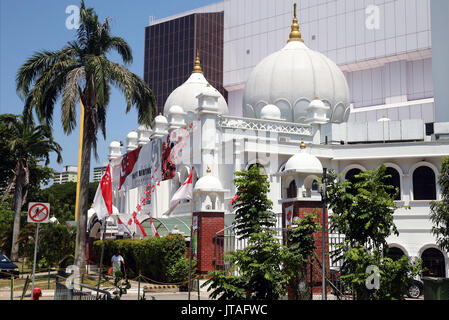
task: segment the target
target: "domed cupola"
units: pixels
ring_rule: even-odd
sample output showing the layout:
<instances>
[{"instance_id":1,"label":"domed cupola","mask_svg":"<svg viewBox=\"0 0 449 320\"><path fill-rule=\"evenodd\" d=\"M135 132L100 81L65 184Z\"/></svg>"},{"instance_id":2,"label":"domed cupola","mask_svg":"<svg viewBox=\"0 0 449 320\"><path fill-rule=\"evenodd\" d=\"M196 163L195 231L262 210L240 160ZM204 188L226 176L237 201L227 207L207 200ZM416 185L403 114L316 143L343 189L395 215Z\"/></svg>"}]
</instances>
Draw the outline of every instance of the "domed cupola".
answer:
<instances>
[{"instance_id":1,"label":"domed cupola","mask_svg":"<svg viewBox=\"0 0 449 320\"><path fill-rule=\"evenodd\" d=\"M292 156L287 162L283 170L280 174L281 178L282 189L284 199L295 198L305 199L319 198L318 189L313 186L318 184L318 182L323 173L323 167L319 159L307 151L305 142L301 142L300 148L300 152Z\"/></svg>"},{"instance_id":2,"label":"domed cupola","mask_svg":"<svg viewBox=\"0 0 449 320\"><path fill-rule=\"evenodd\" d=\"M322 164L317 157L307 152L305 143L303 141L300 147L300 152L294 155L289 159L285 165L284 173L297 173L318 174L322 174L323 170Z\"/></svg>"},{"instance_id":3,"label":"domed cupola","mask_svg":"<svg viewBox=\"0 0 449 320\"><path fill-rule=\"evenodd\" d=\"M202 92L204 88L208 86L208 82L204 76L201 66L198 52L197 51L193 72L186 82L185 82L179 87L174 90L168 97L164 106L164 115L168 116L171 107L175 105L181 107L186 114L186 121L189 122L196 118L196 110L198 106L198 101L197 96ZM228 106L223 96L219 92L219 91L212 87L220 96L218 101L219 113L224 115L228 114Z\"/></svg>"},{"instance_id":4,"label":"domed cupola","mask_svg":"<svg viewBox=\"0 0 449 320\"><path fill-rule=\"evenodd\" d=\"M127 135L126 140L126 144L127 142L126 148L126 152L128 152L134 150L138 148L138 133L134 130L133 130Z\"/></svg>"},{"instance_id":5,"label":"domed cupola","mask_svg":"<svg viewBox=\"0 0 449 320\"><path fill-rule=\"evenodd\" d=\"M280 121L281 119L281 112L279 108L270 102L270 103L263 107L260 114L260 118L264 120L275 120Z\"/></svg>"},{"instance_id":6,"label":"domed cupola","mask_svg":"<svg viewBox=\"0 0 449 320\"><path fill-rule=\"evenodd\" d=\"M270 100L280 109L282 119L289 122L306 123L309 105L318 96L328 108L326 116L329 122L336 123L347 122L350 111L350 103L349 88L344 74L335 63L321 53L311 50L304 44L299 27L295 3L294 16L290 37L285 47L262 60L252 71L247 81L243 101L243 117L262 119L262 110Z\"/></svg>"}]
</instances>

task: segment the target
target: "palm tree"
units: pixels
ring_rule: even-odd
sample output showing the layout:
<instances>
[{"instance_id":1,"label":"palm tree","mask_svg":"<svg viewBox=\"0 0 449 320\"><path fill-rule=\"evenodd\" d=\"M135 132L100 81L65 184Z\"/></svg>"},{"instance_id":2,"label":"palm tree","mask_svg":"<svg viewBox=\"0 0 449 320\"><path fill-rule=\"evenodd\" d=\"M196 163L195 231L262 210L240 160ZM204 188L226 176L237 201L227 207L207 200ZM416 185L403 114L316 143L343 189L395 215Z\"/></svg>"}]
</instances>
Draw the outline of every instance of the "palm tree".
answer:
<instances>
[{"instance_id":1,"label":"palm tree","mask_svg":"<svg viewBox=\"0 0 449 320\"><path fill-rule=\"evenodd\" d=\"M8 130L9 140L6 145L9 154L13 155L17 162L16 163L13 177L7 187L2 200L4 200L13 188L14 190L13 203L12 208L14 212L13 232L11 254L11 261L18 261L19 246L18 239L20 231L20 227L21 209L26 202L30 178L30 165L32 161L45 160L45 165L49 164L49 154L54 151L57 155L57 162L61 163L62 161L60 145L54 141L50 127L46 125L42 125L36 126L33 120L24 116L6 115L2 115L0 120L3 124L7 123L1 127Z\"/></svg>"},{"instance_id":2,"label":"palm tree","mask_svg":"<svg viewBox=\"0 0 449 320\"><path fill-rule=\"evenodd\" d=\"M80 189L78 210L79 214L75 255L75 263L83 270L85 263L86 230L88 203L88 189L90 169L91 151L93 150L97 159L96 144L98 128L102 131L104 138L106 138L106 113L109 102L111 85L119 89L125 96L127 103L126 113L134 105L137 109L139 124L150 125L156 113L156 102L151 89L141 78L129 71L126 67L108 60L107 54L112 51L116 51L125 65L133 61L131 49L125 40L111 35L109 18L100 23L97 15L92 8L86 8L83 0L80 9L80 27L77 31L76 41L68 42L60 51L43 51L35 53L30 59L26 61L18 72L16 81L18 91L26 101L25 114L30 114L34 109L40 121L52 124L53 109L57 99L61 97L62 121L63 128L66 134L70 134L76 126L76 104L81 100L84 107L84 129L82 151L82 165L80 175Z\"/></svg>"}]
</instances>

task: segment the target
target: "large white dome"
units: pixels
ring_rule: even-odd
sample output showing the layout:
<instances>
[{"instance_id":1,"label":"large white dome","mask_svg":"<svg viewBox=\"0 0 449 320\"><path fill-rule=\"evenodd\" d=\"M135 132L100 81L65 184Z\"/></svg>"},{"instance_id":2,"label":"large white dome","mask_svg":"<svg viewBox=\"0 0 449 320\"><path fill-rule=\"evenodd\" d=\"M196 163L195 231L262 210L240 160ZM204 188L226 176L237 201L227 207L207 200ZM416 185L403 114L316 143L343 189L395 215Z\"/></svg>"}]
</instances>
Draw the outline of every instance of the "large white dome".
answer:
<instances>
[{"instance_id":1,"label":"large white dome","mask_svg":"<svg viewBox=\"0 0 449 320\"><path fill-rule=\"evenodd\" d=\"M260 118L260 113L263 107L270 101L281 110L281 118L289 122L304 123L310 102L318 98L331 108L327 115L331 122L338 123L347 121L350 113L350 100L349 89L345 75L335 63L321 53L311 50L304 44L300 34L295 11L295 17L289 42L285 47L262 60L252 71L247 82L243 102L243 116L251 118Z\"/></svg>"},{"instance_id":2,"label":"large white dome","mask_svg":"<svg viewBox=\"0 0 449 320\"><path fill-rule=\"evenodd\" d=\"M198 101L197 96L207 87L208 83L201 70L198 55L195 62L195 68L193 72L186 82L174 90L168 97L164 106L164 115L168 116L170 108L175 105L180 106L184 111L189 119L192 120L195 118L196 110L198 106ZM228 106L223 96L216 89L211 86L211 88L217 92L220 96L218 100L218 110L220 114L228 115Z\"/></svg>"}]
</instances>

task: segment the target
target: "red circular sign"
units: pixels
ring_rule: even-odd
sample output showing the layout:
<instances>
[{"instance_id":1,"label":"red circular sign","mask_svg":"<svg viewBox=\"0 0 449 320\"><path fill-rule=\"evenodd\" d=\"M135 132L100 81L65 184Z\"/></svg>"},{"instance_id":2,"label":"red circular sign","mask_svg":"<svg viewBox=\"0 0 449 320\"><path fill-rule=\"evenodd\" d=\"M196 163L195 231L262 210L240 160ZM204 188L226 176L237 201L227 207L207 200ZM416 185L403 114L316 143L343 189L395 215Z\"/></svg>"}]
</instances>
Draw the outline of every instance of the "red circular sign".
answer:
<instances>
[{"instance_id":1,"label":"red circular sign","mask_svg":"<svg viewBox=\"0 0 449 320\"><path fill-rule=\"evenodd\" d=\"M28 214L30 219L34 222L39 223L46 220L49 214L49 210L44 204L40 203L36 203L29 209Z\"/></svg>"}]
</instances>

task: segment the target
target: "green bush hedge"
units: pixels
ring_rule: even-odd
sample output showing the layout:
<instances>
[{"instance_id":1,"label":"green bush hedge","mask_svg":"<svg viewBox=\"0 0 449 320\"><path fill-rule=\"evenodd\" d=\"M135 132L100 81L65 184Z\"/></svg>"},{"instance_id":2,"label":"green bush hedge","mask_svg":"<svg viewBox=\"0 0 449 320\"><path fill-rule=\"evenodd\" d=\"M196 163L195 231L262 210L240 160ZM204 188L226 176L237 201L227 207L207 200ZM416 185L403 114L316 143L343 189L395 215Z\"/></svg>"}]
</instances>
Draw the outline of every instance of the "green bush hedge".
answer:
<instances>
[{"instance_id":1,"label":"green bush hedge","mask_svg":"<svg viewBox=\"0 0 449 320\"><path fill-rule=\"evenodd\" d=\"M151 238L143 240L106 240L105 244L103 264L106 266L111 266L111 258L117 249L125 261L128 280L138 276L140 270L142 275L153 280L166 283L179 283L187 280L188 275L189 261L187 257L187 249L184 237L181 235L170 235L160 238ZM101 253L101 248L102 240L94 242L95 255L99 258Z\"/></svg>"}]
</instances>

